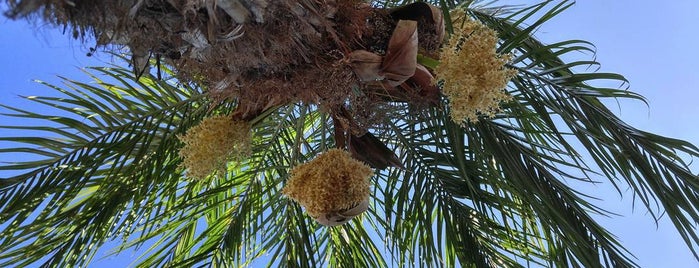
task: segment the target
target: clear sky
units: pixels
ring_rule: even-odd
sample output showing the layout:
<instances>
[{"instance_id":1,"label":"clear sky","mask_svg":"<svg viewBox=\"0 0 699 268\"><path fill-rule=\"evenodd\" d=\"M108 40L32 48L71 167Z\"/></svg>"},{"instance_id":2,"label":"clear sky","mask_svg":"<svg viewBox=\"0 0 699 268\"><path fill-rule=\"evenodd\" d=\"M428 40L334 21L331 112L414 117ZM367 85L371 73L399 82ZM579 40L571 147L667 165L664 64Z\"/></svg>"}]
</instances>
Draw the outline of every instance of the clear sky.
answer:
<instances>
[{"instance_id":1,"label":"clear sky","mask_svg":"<svg viewBox=\"0 0 699 268\"><path fill-rule=\"evenodd\" d=\"M699 146L699 129L695 117L699 112L699 77L697 69L699 62L699 50L695 49L699 41L699 23L695 22L699 14L699 0L675 0L661 4L657 1L636 1L628 0L600 1L582 0L539 30L538 37L549 42L570 39L580 39L593 42L597 48L597 60L602 63L602 71L624 74L631 82L630 89L647 97L650 107L638 102L621 102L618 107L611 107L627 122L641 129L686 140ZM2 17L0 23L0 103L10 105L24 105L16 95L33 95L47 92L45 88L30 81L36 79L58 83L57 74L71 78L84 78L78 67L102 65L111 59L105 53L92 58L85 56L91 44L83 44L62 34L61 30L39 25L32 25L22 21L16 22ZM660 221L657 226L641 206L632 211L631 193L627 192L623 199L610 187L597 186L592 193L604 200L598 205L624 216L598 219L608 228L639 258L639 263L644 267L694 267L698 265L670 222L666 219ZM125 266L133 256L128 252L103 263L111 263L115 267ZM0 117L0 125L19 124L6 117ZM533 3L536 1L501 1L501 3ZM695 174L699 169L699 164L694 163L693 168Z\"/></svg>"}]
</instances>

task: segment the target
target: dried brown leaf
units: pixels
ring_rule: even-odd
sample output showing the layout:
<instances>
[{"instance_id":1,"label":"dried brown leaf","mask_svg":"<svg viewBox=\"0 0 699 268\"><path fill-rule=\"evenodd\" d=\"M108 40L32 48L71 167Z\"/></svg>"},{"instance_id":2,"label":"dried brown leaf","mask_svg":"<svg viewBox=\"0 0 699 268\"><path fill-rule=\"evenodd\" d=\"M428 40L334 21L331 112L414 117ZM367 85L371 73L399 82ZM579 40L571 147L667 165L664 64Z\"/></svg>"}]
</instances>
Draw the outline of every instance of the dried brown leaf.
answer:
<instances>
[{"instance_id":1,"label":"dried brown leaf","mask_svg":"<svg viewBox=\"0 0 699 268\"><path fill-rule=\"evenodd\" d=\"M422 2L416 2L411 4L406 5L396 8L391 11L391 16L395 19L420 21L422 20L429 25L420 25L419 27L433 30L437 35L438 40L443 40L445 32L445 28L443 14L441 9L432 5Z\"/></svg>"},{"instance_id":2,"label":"dried brown leaf","mask_svg":"<svg viewBox=\"0 0 699 268\"><path fill-rule=\"evenodd\" d=\"M390 86L398 86L404 82L414 74L417 63L418 42L417 33L417 22L410 20L400 20L397 25L389 42L387 52L383 62L381 70L379 74L384 76Z\"/></svg>"},{"instance_id":3,"label":"dried brown leaf","mask_svg":"<svg viewBox=\"0 0 699 268\"><path fill-rule=\"evenodd\" d=\"M384 78L379 74L383 59L383 57L371 52L364 50L357 50L352 52L349 56L350 64L354 72L357 76L362 82L374 81L378 81Z\"/></svg>"},{"instance_id":4,"label":"dried brown leaf","mask_svg":"<svg viewBox=\"0 0 699 268\"><path fill-rule=\"evenodd\" d=\"M388 167L403 167L400 161L393 151L371 133L368 132L361 136L350 135L350 139L349 150L353 158L357 159L366 163L370 166L377 169L384 169Z\"/></svg>"},{"instance_id":5,"label":"dried brown leaf","mask_svg":"<svg viewBox=\"0 0 699 268\"><path fill-rule=\"evenodd\" d=\"M314 218L319 224L330 227L340 225L348 222L368 209L369 202L368 198L348 209L335 212L332 212L320 215Z\"/></svg>"},{"instance_id":6,"label":"dried brown leaf","mask_svg":"<svg viewBox=\"0 0 699 268\"><path fill-rule=\"evenodd\" d=\"M439 96L440 92L438 87L433 83L434 78L428 69L418 63L415 73L411 78L407 80L405 84L409 85L415 88L419 89L419 94L422 98L418 101L428 103L432 105L437 105L439 102Z\"/></svg>"}]
</instances>

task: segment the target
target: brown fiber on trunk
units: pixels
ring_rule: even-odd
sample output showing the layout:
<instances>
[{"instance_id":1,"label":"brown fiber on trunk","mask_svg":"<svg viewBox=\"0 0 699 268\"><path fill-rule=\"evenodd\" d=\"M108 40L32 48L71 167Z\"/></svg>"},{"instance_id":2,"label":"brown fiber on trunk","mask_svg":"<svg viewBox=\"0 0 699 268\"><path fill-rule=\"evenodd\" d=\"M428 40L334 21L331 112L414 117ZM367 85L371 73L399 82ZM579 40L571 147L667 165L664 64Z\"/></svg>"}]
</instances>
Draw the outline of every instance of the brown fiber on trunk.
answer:
<instances>
[{"instance_id":1,"label":"brown fiber on trunk","mask_svg":"<svg viewBox=\"0 0 699 268\"><path fill-rule=\"evenodd\" d=\"M368 127L378 122L371 114L378 114L370 109L392 102L405 102L423 107L438 104L440 90L432 84L432 76L426 68L416 63L416 53L435 58L445 33L440 10L421 2L392 10L375 8L360 0L63 0L6 0L10 9L6 14L9 18L40 17L44 20L71 30L74 38L94 38L99 46L108 48L128 46L132 55L131 63L137 76L148 72L149 59L156 58L173 67L179 79L201 84L216 101L235 101L239 106L233 115L239 119L250 120L269 108L295 102L317 104L340 121L343 117L354 122L346 132L360 138ZM340 109L346 109L343 115L339 116Z\"/></svg>"}]
</instances>

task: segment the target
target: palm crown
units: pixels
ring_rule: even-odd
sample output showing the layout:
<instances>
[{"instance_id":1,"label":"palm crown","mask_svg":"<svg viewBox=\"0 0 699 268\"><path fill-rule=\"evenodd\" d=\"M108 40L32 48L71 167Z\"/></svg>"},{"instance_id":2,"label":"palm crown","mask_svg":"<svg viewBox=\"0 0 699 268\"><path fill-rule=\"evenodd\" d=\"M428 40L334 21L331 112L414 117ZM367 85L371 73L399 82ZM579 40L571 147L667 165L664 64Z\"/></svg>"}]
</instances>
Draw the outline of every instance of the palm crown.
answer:
<instances>
[{"instance_id":1,"label":"palm crown","mask_svg":"<svg viewBox=\"0 0 699 268\"><path fill-rule=\"evenodd\" d=\"M604 176L617 187L627 186L655 218L660 216L654 205L660 205L693 251L699 241L694 225L699 218L698 179L682 156L699 157L699 149L689 143L638 130L619 119L601 101L606 98L644 99L631 91L593 86L596 79L627 81L618 74L578 72L579 67L599 64L593 61L562 61L569 52L594 51L590 43L573 39L545 45L533 37L535 29L573 4L567 1L550 1L524 8L487 5L477 2L437 1L434 9L418 9L431 14L431 23L418 23L397 49L391 50L394 28L405 27L396 18L386 34L375 39L390 51L358 51L340 30L332 48L300 42L298 58L282 58L287 67L265 67L272 74L294 69L307 76L302 58L313 57L313 51L338 51L350 61L331 76L334 82L319 82L318 89L291 75L292 85L309 85L291 97L280 90L252 94L243 86L231 91L230 83L260 80L263 85L249 87L262 90L278 77L262 72L260 66L237 70L205 70L211 58L203 56L246 36L239 27L201 34L212 50L199 50L192 40L177 60L172 51L156 51L151 43L125 42L132 50L128 61L136 71L117 66L88 68L92 84L65 78L65 86L47 85L62 97L34 96L26 100L57 109L58 115L5 106L7 116L34 120L34 124L1 127L33 131L37 136L0 138L20 145L0 150L6 159L11 153L34 153L36 160L11 163L0 168L14 175L0 180L0 223L7 227L0 235L0 265L25 265L38 262L53 266L85 266L106 241L117 238L123 242L116 250L149 247L137 262L139 266L240 266L263 260L270 266L309 267L459 266L506 267L534 264L565 267L636 266L630 254L590 215L607 213L591 203L565 180L591 182L593 177ZM449 93L449 79L434 84L420 75L440 77L446 62L464 62L457 56L446 58L437 45L415 44L410 37L438 36L440 24L454 38L461 26L454 10L496 32L497 55L505 55L506 96L494 98L498 107L456 117L460 99ZM375 168L370 180L368 209L343 225L323 227L283 190L297 167L336 147L349 148L352 156ZM230 118L251 132L249 147L193 180L192 168L203 163L187 164L186 137L208 118ZM266 25L263 14L275 8L258 0L244 0L248 13L223 5L216 18L221 25ZM10 16L30 15L40 6L49 11L73 10L50 1L10 1ZM100 25L66 11L68 19L43 12L56 23L73 23L76 29L99 29ZM163 1L123 1L130 14L139 18ZM408 4L402 1L374 1L356 10L383 10ZM380 86L371 85L373 72L377 68L383 71ZM342 87L331 94L317 91L329 85ZM157 77L145 68L150 60L158 68ZM336 69L331 60L313 64ZM114 32L104 43L119 44ZM309 29L323 29L309 17ZM453 42L456 50L468 48L463 42ZM409 56L392 58L393 50ZM474 35L472 30L461 37L466 41ZM593 162L584 162L583 154L589 154ZM428 33L419 25L432 27ZM263 34L247 33L258 39ZM197 12L209 11L203 5Z\"/></svg>"}]
</instances>

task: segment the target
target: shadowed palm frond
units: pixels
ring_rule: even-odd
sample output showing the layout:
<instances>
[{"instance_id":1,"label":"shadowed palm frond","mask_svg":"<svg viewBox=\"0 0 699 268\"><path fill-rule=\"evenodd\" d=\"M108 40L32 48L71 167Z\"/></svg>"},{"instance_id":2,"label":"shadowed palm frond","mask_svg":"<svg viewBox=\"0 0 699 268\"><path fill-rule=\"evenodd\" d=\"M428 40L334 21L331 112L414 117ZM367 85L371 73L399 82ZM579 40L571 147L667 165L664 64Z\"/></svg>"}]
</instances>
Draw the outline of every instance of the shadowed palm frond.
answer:
<instances>
[{"instance_id":1,"label":"shadowed palm frond","mask_svg":"<svg viewBox=\"0 0 699 268\"><path fill-rule=\"evenodd\" d=\"M0 256L3 260L11 259L4 264L26 265L46 256L55 256L45 261L55 265L64 264L71 266L91 260L92 255L83 255L119 232L127 237L135 230L133 225L158 213L158 204L166 202L168 194L176 191L181 173L176 149L179 145L176 136L206 114L206 106L202 105L203 95L188 87L177 87L166 82L147 78L136 80L126 70L118 68L91 68L93 83L87 84L64 78L66 88L45 84L63 95L59 97L28 96L28 100L55 110L40 114L18 108L2 106L12 112L3 114L34 123L2 127L8 129L28 131L42 131L49 136L30 136L4 137L0 139L19 143L21 147L3 149L3 153L22 151L36 155L36 160L6 163L1 169L17 174L0 181L0 201L3 205L0 217L7 226L1 237L3 252ZM32 252L29 257L15 258L23 252ZM33 222L56 226L52 228L29 223Z\"/></svg>"}]
</instances>

